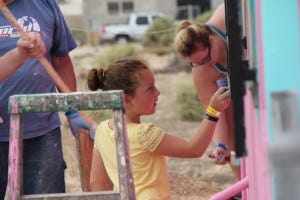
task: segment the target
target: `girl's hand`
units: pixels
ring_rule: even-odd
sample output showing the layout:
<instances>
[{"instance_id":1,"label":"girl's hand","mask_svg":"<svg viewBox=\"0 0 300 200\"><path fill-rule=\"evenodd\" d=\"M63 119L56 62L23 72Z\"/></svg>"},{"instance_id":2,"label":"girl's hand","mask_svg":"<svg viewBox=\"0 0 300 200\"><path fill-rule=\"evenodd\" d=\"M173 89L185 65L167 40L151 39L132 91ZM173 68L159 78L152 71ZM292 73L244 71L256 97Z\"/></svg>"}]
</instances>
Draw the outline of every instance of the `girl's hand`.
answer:
<instances>
[{"instance_id":1,"label":"girl's hand","mask_svg":"<svg viewBox=\"0 0 300 200\"><path fill-rule=\"evenodd\" d=\"M209 104L211 107L220 112L221 111L222 111L228 107L230 103L230 93L229 89L225 87L220 87L211 98Z\"/></svg>"},{"instance_id":2,"label":"girl's hand","mask_svg":"<svg viewBox=\"0 0 300 200\"><path fill-rule=\"evenodd\" d=\"M28 34L30 39L28 40L23 39L25 38L20 38L17 42L17 49L21 55L32 58L39 58L44 56L46 52L46 49L44 44L39 34L31 32L31 33Z\"/></svg>"}]
</instances>

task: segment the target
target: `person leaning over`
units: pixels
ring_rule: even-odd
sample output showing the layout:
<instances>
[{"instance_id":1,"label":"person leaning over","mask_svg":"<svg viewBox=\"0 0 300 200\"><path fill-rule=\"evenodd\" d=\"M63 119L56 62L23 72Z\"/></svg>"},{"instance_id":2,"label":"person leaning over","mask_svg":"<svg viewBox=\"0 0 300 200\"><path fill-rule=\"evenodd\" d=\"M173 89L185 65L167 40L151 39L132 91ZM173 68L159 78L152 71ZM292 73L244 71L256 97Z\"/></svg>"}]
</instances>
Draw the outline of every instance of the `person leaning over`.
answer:
<instances>
[{"instance_id":1,"label":"person leaning over","mask_svg":"<svg viewBox=\"0 0 300 200\"><path fill-rule=\"evenodd\" d=\"M191 63L193 81L200 100L206 108L207 107L210 99L220 86L225 86L229 87L228 81L227 51L225 17L225 9L224 4L221 4L215 11L206 24L198 24L187 20L182 22L177 28L177 29L174 41L174 46L178 54ZM230 106L220 113L219 121L216 128L213 139L215 146L211 156L216 164L226 164L231 151L234 150L233 112L231 103ZM239 167L231 165L229 162L236 179L240 180L240 171Z\"/></svg>"}]
</instances>

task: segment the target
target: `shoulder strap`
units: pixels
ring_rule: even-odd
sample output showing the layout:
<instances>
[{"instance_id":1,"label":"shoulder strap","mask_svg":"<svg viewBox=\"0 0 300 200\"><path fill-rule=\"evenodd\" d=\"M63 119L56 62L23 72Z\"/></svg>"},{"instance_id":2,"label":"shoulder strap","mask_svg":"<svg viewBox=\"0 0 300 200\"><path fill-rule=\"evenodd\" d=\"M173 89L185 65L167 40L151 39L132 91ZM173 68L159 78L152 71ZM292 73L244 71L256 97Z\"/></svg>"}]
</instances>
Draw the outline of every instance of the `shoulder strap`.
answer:
<instances>
[{"instance_id":1,"label":"shoulder strap","mask_svg":"<svg viewBox=\"0 0 300 200\"><path fill-rule=\"evenodd\" d=\"M225 32L214 26L210 24L206 23L207 26L219 35L220 35L223 40L227 43L226 40L226 32Z\"/></svg>"},{"instance_id":2,"label":"shoulder strap","mask_svg":"<svg viewBox=\"0 0 300 200\"><path fill-rule=\"evenodd\" d=\"M226 68L222 65L220 63L216 63L215 66L216 69L221 73L225 75L228 75L228 71L227 68Z\"/></svg>"},{"instance_id":3,"label":"shoulder strap","mask_svg":"<svg viewBox=\"0 0 300 200\"><path fill-rule=\"evenodd\" d=\"M206 23L206 24L210 29L216 33L227 43L226 37L226 33L218 28L210 24ZM215 66L218 71L223 74L226 75L228 74L228 70L222 65L220 63L216 63Z\"/></svg>"}]
</instances>

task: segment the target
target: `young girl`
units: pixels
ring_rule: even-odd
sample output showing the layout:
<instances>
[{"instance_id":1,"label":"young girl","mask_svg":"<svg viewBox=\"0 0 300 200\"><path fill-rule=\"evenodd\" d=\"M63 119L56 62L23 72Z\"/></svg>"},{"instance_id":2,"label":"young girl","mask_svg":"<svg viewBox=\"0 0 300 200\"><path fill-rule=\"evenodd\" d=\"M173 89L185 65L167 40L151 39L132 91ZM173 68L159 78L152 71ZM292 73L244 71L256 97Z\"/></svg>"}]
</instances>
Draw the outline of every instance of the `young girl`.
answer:
<instances>
[{"instance_id":1,"label":"young girl","mask_svg":"<svg viewBox=\"0 0 300 200\"><path fill-rule=\"evenodd\" d=\"M107 70L101 69L93 69L89 72L88 79L88 86L90 90L94 91L98 89L107 90L123 90L125 94L126 119L131 161L132 165L136 196L139 200L155 199L159 200L170 199L170 191L165 156L188 158L200 157L204 153L210 142L218 120L218 112L226 108L230 102L229 92L224 88L220 88L211 99L210 103L204 118L194 135L188 140L174 136L151 123L141 123L141 116L154 114L160 92L155 85L155 79L152 72L145 62L137 59L122 59L108 66ZM110 119L101 123L98 127L96 132L92 163L90 181L92 190L119 190L117 165L115 145L113 121Z\"/></svg>"},{"instance_id":2,"label":"young girl","mask_svg":"<svg viewBox=\"0 0 300 200\"><path fill-rule=\"evenodd\" d=\"M43 42L39 35L35 33L29 33L29 38L30 36L31 40L25 40L21 37L17 42L17 47L13 49L8 52L4 55L0 57L0 61L1 65L0 70L0 83L6 79L12 74L29 58L34 58L32 57L38 58L44 56L46 50Z\"/></svg>"}]
</instances>

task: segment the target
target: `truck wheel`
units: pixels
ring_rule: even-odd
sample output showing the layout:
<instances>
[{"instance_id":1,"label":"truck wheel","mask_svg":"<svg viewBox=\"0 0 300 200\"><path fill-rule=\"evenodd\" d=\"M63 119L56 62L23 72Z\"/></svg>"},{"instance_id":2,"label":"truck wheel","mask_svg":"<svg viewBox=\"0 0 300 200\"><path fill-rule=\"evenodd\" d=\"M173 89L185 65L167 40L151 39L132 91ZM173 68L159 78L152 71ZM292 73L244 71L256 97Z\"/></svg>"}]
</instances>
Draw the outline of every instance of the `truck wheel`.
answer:
<instances>
[{"instance_id":1,"label":"truck wheel","mask_svg":"<svg viewBox=\"0 0 300 200\"><path fill-rule=\"evenodd\" d=\"M126 36L119 36L116 38L116 42L119 44L127 44L129 42L129 38Z\"/></svg>"}]
</instances>

